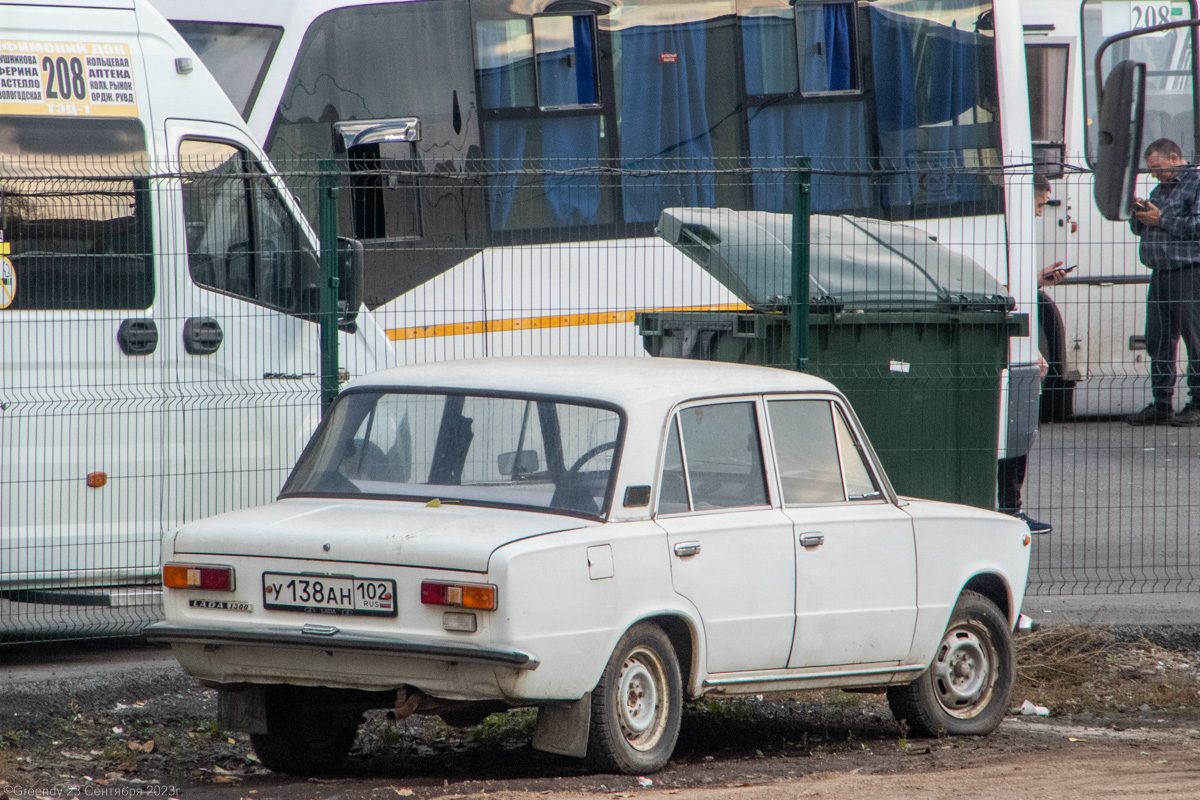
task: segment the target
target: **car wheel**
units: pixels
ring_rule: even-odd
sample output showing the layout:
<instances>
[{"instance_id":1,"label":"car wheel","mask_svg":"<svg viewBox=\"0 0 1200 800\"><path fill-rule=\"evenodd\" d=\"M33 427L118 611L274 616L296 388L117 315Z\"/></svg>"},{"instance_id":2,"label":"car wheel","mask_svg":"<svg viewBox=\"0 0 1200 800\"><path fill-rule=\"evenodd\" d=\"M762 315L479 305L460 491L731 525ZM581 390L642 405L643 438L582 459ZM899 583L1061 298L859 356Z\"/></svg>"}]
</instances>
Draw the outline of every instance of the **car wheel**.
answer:
<instances>
[{"instance_id":1,"label":"car wheel","mask_svg":"<svg viewBox=\"0 0 1200 800\"><path fill-rule=\"evenodd\" d=\"M593 692L587 761L597 771L631 774L643 774L659 770L668 762L678 738L682 707L682 693L680 671L676 654L666 634L658 626L648 623L638 623L623 636L608 663L599 683Z\"/></svg>"},{"instance_id":2,"label":"car wheel","mask_svg":"<svg viewBox=\"0 0 1200 800\"><path fill-rule=\"evenodd\" d=\"M355 741L361 716L354 719L324 718L301 704L299 697L289 694L280 695L268 692L266 697L267 733L249 735L255 754L264 766L277 773L301 775L317 775L327 773L336 768L345 760Z\"/></svg>"},{"instance_id":3,"label":"car wheel","mask_svg":"<svg viewBox=\"0 0 1200 800\"><path fill-rule=\"evenodd\" d=\"M1015 678L1015 660L1010 629L1006 618L990 600L975 592L965 590L958 601L930 666L916 681L907 685L888 688L887 695L892 714L916 736L961 735L986 735L995 729L1004 718Z\"/></svg>"}]
</instances>

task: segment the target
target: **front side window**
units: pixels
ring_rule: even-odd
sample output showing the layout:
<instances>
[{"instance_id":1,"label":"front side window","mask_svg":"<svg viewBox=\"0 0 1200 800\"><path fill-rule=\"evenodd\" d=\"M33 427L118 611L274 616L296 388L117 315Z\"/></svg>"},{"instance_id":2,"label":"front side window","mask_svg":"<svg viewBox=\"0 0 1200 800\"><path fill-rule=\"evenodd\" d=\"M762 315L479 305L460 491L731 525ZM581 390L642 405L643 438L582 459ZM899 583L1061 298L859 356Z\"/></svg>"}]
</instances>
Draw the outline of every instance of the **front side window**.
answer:
<instances>
[{"instance_id":1,"label":"front side window","mask_svg":"<svg viewBox=\"0 0 1200 800\"><path fill-rule=\"evenodd\" d=\"M666 513L761 506L768 503L761 446L754 403L748 401L693 406L680 411L670 427L660 493L659 512Z\"/></svg>"},{"instance_id":2,"label":"front side window","mask_svg":"<svg viewBox=\"0 0 1200 800\"><path fill-rule=\"evenodd\" d=\"M314 283L319 272L317 259L301 229L269 178L242 147L227 142L189 139L179 145L189 270L193 281L198 285L273 308L296 313L304 311L309 299L302 288Z\"/></svg>"},{"instance_id":3,"label":"front side window","mask_svg":"<svg viewBox=\"0 0 1200 800\"><path fill-rule=\"evenodd\" d=\"M618 462L622 420L617 410L536 397L499 397L441 393L360 391L341 396L283 488L283 496L360 495L394 499L437 500L462 504L521 506L599 517L608 506Z\"/></svg>"},{"instance_id":4,"label":"front side window","mask_svg":"<svg viewBox=\"0 0 1200 800\"><path fill-rule=\"evenodd\" d=\"M0 116L0 242L0 314L7 310L62 309L145 309L153 303L155 291L151 240L149 174L145 134L139 120Z\"/></svg>"},{"instance_id":5,"label":"front side window","mask_svg":"<svg viewBox=\"0 0 1200 800\"><path fill-rule=\"evenodd\" d=\"M882 497L873 478L864 453L840 409L828 400L807 399L771 400L768 404L772 434L784 500L787 505L826 504L860 500L878 500Z\"/></svg>"},{"instance_id":6,"label":"front side window","mask_svg":"<svg viewBox=\"0 0 1200 800\"><path fill-rule=\"evenodd\" d=\"M826 400L783 400L768 402L772 437L774 442L784 502L789 505L834 503L844 501L845 497L831 403Z\"/></svg>"}]
</instances>

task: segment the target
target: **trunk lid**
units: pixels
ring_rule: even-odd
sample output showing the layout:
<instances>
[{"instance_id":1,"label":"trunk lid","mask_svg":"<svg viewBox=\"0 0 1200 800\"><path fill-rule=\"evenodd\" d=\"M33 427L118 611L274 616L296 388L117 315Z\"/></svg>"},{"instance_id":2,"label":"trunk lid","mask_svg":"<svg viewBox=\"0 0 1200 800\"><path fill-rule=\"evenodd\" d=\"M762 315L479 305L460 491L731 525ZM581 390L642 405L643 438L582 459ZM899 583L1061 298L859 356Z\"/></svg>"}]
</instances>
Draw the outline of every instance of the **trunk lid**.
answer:
<instances>
[{"instance_id":1,"label":"trunk lid","mask_svg":"<svg viewBox=\"0 0 1200 800\"><path fill-rule=\"evenodd\" d=\"M491 554L501 546L530 537L599 524L571 517L526 511L446 504L431 508L420 502L294 498L278 501L265 506L227 513L186 525L177 533L173 548L179 554L225 556L251 556L486 572Z\"/></svg>"}]
</instances>

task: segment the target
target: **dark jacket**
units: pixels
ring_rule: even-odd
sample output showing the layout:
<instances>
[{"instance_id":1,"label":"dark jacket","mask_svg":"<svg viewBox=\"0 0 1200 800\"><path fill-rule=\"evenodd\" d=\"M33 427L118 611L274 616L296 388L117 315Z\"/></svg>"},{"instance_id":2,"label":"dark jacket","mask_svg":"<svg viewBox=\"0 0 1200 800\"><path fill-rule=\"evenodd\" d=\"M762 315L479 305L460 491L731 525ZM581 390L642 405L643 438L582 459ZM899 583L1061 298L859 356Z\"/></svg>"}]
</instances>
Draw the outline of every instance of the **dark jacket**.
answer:
<instances>
[{"instance_id":1,"label":"dark jacket","mask_svg":"<svg viewBox=\"0 0 1200 800\"><path fill-rule=\"evenodd\" d=\"M1175 181L1159 183L1149 195L1149 201L1162 211L1158 227L1146 226L1138 221L1136 216L1130 219L1130 227L1134 234L1141 236L1139 253L1142 263L1152 270L1170 270L1200 265L1200 171L1191 166L1183 166Z\"/></svg>"}]
</instances>

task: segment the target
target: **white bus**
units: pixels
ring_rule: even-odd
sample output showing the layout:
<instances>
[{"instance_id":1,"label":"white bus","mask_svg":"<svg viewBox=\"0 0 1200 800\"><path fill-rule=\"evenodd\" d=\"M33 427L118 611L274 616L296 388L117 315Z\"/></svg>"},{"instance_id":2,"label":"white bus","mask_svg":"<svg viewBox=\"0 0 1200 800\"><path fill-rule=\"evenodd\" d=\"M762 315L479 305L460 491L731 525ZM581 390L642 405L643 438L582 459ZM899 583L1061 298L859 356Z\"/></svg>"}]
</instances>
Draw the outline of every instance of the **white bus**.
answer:
<instances>
[{"instance_id":1,"label":"white bus","mask_svg":"<svg viewBox=\"0 0 1200 800\"><path fill-rule=\"evenodd\" d=\"M23 600L100 604L99 588L157 582L162 535L189 520L271 500L320 416L319 337L311 296L320 276L314 232L217 83L164 18L150 4L0 1L0 344L0 617L0 637L26 625ZM354 333L341 333L340 348L354 351L356 374L386 364L387 340L362 313Z\"/></svg>"},{"instance_id":2,"label":"white bus","mask_svg":"<svg viewBox=\"0 0 1200 800\"><path fill-rule=\"evenodd\" d=\"M1196 18L1196 0L1161 0L1154 2L1119 0L1022 0L1030 95L1033 147L1051 180L1052 198L1039 229L1039 264L1079 265L1063 284L1047 290L1055 306L1046 322L1042 347L1053 368L1043 408L1051 416L1130 413L1149 403L1149 361L1144 342L1145 298L1150 272L1138 261L1137 242L1126 223L1107 222L1094 207L1091 169L1096 153L1097 110L1095 92L1094 56L1103 39L1114 34L1162 23ZM1147 63L1147 109L1142 147L1163 136L1177 142L1190 162L1197 151L1191 71L1196 33L1188 30L1175 30L1138 38L1115 46L1106 58L1105 74L1116 62L1130 57ZM1146 197L1155 181L1144 175L1136 192Z\"/></svg>"},{"instance_id":3,"label":"white bus","mask_svg":"<svg viewBox=\"0 0 1200 800\"><path fill-rule=\"evenodd\" d=\"M643 352L633 321L639 309L736 307L737 298L653 233L664 207L701 207L789 213L792 199L785 170L795 156L810 156L817 171L812 211L910 222L985 266L1033 318L1036 293L1031 149L1021 20L1017 5L979 0L637 0L550 0L515 5L501 0L337 1L154 0L217 77L281 171L310 169L323 157L364 173L343 194L342 225L366 246L366 295L404 362L471 355L556 352L634 354ZM1036 374L1036 339L1020 336L1012 341L1011 374ZM1036 378L1009 402L1036 405ZM295 187L310 214L315 201ZM402 172L371 174L380 165Z\"/></svg>"}]
</instances>

